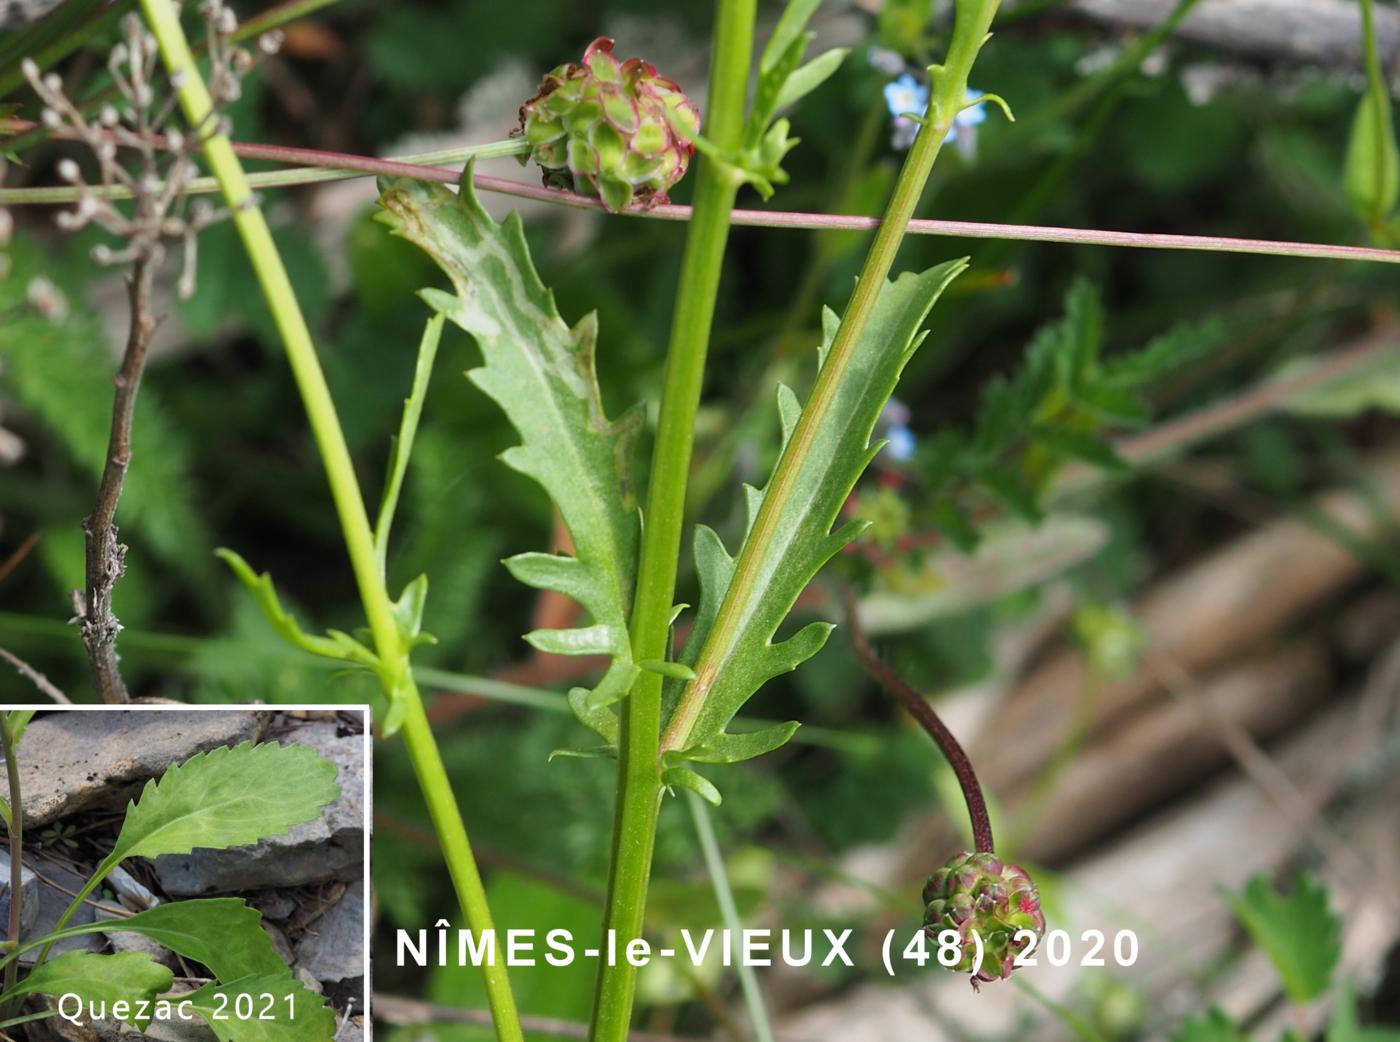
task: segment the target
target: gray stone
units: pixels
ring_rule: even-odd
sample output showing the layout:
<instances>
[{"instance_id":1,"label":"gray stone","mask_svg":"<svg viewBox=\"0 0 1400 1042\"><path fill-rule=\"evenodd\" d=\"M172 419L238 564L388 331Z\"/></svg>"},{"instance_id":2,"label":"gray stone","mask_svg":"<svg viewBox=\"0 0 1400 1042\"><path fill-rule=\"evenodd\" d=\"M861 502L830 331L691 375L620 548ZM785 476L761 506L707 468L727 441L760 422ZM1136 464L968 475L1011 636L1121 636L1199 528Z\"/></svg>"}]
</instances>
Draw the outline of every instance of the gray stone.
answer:
<instances>
[{"instance_id":1,"label":"gray stone","mask_svg":"<svg viewBox=\"0 0 1400 1042\"><path fill-rule=\"evenodd\" d=\"M258 738L267 713L245 709L205 710L123 709L74 709L47 711L33 718L25 734L19 757L25 827L45 824L88 808L120 809L139 792L141 784L198 752Z\"/></svg>"},{"instance_id":2,"label":"gray stone","mask_svg":"<svg viewBox=\"0 0 1400 1042\"><path fill-rule=\"evenodd\" d=\"M32 935L34 925L38 915L40 896L40 882L34 872L22 864L21 873L20 923L22 936ZM11 865L8 849L0 850L0 932L8 931L11 901L10 897Z\"/></svg>"},{"instance_id":3,"label":"gray stone","mask_svg":"<svg viewBox=\"0 0 1400 1042\"><path fill-rule=\"evenodd\" d=\"M310 924L296 947L296 964L325 985L364 977L365 969L363 939L365 912L362 889L358 886L348 887L341 898Z\"/></svg>"},{"instance_id":4,"label":"gray stone","mask_svg":"<svg viewBox=\"0 0 1400 1042\"><path fill-rule=\"evenodd\" d=\"M86 882L87 876L75 874L63 864L43 855L29 855L28 863L40 880L38 911L34 928L34 936L40 936L53 930L72 898ZM57 941L52 948L54 954L75 950L98 951L104 946L100 935L82 935ZM67 925L74 926L95 922L95 912L91 904L81 904ZM22 954L19 961L25 965L32 964L39 954L39 948Z\"/></svg>"},{"instance_id":5,"label":"gray stone","mask_svg":"<svg viewBox=\"0 0 1400 1042\"><path fill-rule=\"evenodd\" d=\"M246 895L247 902L262 914L265 920L282 921L288 919L296 910L297 906L292 897L282 890L267 890Z\"/></svg>"},{"instance_id":6,"label":"gray stone","mask_svg":"<svg viewBox=\"0 0 1400 1042\"><path fill-rule=\"evenodd\" d=\"M309 746L337 765L341 795L314 820L293 827L287 834L267 838L256 844L221 851L197 850L189 855L163 855L154 862L161 886L168 895L181 897L273 887L285 887L336 880L358 880L362 875L365 816L365 771L363 737L358 735L339 737L334 723L311 722L277 739L283 744L297 743Z\"/></svg>"}]
</instances>

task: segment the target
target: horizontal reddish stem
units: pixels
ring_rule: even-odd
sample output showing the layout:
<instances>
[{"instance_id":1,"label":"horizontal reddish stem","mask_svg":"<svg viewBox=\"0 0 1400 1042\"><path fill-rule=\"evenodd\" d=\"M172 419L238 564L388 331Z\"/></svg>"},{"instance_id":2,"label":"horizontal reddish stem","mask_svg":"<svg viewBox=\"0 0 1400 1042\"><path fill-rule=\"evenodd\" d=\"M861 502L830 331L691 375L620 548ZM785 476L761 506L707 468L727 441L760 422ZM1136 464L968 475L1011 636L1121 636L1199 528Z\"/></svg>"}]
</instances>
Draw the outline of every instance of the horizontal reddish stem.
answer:
<instances>
[{"instance_id":1,"label":"horizontal reddish stem","mask_svg":"<svg viewBox=\"0 0 1400 1042\"><path fill-rule=\"evenodd\" d=\"M1354 246L1218 236L1203 236L945 220L915 219L908 222L909 233L940 235L955 238L987 239L1121 247L1284 256L1400 264L1400 251ZM243 157L288 165L325 168L453 183L458 180L459 171L358 155L288 146L233 142L234 151ZM733 212L733 222L738 225L821 230L872 230L878 226L879 218L867 216L738 209ZM604 209L600 199L479 173L474 176L476 187L485 191L582 209ZM648 209L630 209L623 215L677 221L690 220L691 207L663 203ZM32 121L0 118L0 133L22 134L38 127Z\"/></svg>"}]
</instances>

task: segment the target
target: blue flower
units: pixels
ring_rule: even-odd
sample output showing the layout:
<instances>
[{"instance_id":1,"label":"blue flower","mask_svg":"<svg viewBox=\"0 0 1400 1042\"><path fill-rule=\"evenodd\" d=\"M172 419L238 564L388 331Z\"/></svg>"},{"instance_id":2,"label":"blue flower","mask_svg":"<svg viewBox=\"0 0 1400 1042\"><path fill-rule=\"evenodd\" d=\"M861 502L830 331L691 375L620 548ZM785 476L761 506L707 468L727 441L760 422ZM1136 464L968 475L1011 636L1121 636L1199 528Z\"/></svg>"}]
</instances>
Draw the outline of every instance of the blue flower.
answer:
<instances>
[{"instance_id":1,"label":"blue flower","mask_svg":"<svg viewBox=\"0 0 1400 1042\"><path fill-rule=\"evenodd\" d=\"M883 91L890 114L897 119L909 113L919 116L923 115L928 105L930 95L929 88L920 82L911 74L906 72L897 79L886 84Z\"/></svg>"},{"instance_id":2,"label":"blue flower","mask_svg":"<svg viewBox=\"0 0 1400 1042\"><path fill-rule=\"evenodd\" d=\"M907 72L883 87L885 101L893 119L892 147L903 152L912 145L920 125L908 116L924 116L931 98L929 88ZM944 141L955 143L965 157L970 158L975 154L976 140L976 127L985 122L987 116L985 104L976 104L958 111ZM984 91L968 88L966 100L973 101L984 96Z\"/></svg>"},{"instance_id":3,"label":"blue flower","mask_svg":"<svg viewBox=\"0 0 1400 1042\"><path fill-rule=\"evenodd\" d=\"M893 426L885 433L888 440L885 450L893 461L903 463L912 459L916 449L916 437L910 429L904 426Z\"/></svg>"},{"instance_id":4,"label":"blue flower","mask_svg":"<svg viewBox=\"0 0 1400 1042\"><path fill-rule=\"evenodd\" d=\"M954 132L959 128L972 128L986 121L987 116L985 104L978 104L964 109L956 115L954 122ZM984 96L984 92L969 87L966 96L966 100L973 101Z\"/></svg>"}]
</instances>

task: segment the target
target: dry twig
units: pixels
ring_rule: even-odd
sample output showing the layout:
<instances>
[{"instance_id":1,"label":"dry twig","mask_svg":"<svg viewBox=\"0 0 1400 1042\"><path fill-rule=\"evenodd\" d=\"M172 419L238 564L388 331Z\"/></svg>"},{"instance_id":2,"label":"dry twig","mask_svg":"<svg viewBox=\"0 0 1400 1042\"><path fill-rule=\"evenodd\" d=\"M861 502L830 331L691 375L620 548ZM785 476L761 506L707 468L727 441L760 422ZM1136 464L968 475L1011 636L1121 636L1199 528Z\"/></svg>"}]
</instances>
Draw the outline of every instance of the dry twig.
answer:
<instances>
[{"instance_id":1,"label":"dry twig","mask_svg":"<svg viewBox=\"0 0 1400 1042\"><path fill-rule=\"evenodd\" d=\"M182 189L198 172L193 160L209 127L224 122L217 109L240 96L242 76L254 65L254 55L230 42L237 26L230 10L217 0L204 3L211 60L210 88L217 108L209 123L187 135L171 124L178 106L174 85L160 81L157 43L134 14L123 21L124 40L113 47L106 66L122 99L119 105L106 104L91 121L67 95L57 74L43 75L35 63L25 60L23 72L44 106L42 124L86 146L96 160L100 183L89 188L76 161L70 158L59 162L59 177L80 189L75 209L59 214L59 227L72 231L94 223L123 242L119 248L96 246L92 256L99 264L129 264L129 335L115 383L112 423L96 506L82 524L86 540L85 590L74 594L75 614L100 696L107 703L128 703L131 698L120 672L116 641L122 627L111 606L114 588L124 572L127 547L119 541L116 516L132 455L132 433L137 399L152 335L159 323L151 307L154 279L168 242L178 243L184 256L178 291L183 299L193 294L197 235L223 215L206 201L188 201ZM108 195L115 186L130 192L131 205L124 210ZM260 40L262 54L276 50L278 38ZM131 169L118 160L119 150L136 156Z\"/></svg>"}]
</instances>

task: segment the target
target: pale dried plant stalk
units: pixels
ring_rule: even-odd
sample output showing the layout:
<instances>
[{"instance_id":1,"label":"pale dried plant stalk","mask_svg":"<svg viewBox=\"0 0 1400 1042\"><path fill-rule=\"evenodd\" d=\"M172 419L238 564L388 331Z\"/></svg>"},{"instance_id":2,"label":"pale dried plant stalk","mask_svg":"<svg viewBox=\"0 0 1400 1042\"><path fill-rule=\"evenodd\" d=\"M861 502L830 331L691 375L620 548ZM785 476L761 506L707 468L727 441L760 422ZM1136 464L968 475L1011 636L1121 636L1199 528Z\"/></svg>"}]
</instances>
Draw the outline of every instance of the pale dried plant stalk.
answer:
<instances>
[{"instance_id":1,"label":"pale dried plant stalk","mask_svg":"<svg viewBox=\"0 0 1400 1042\"><path fill-rule=\"evenodd\" d=\"M95 178L90 181L77 160L65 157L58 164L58 177L78 189L76 204L56 217L60 229L75 231L95 224L120 242L95 246L91 255L98 264L128 266L129 335L115 383L113 418L96 508L83 522L86 544L86 589L74 592L75 621L79 626L99 693L106 703L123 703L131 700L117 663L116 640L122 628L112 609L112 591L124 572L127 547L118 541L115 516L131 457L131 437L136 399L152 335L158 323L151 306L154 278L171 244L182 254L177 290L183 300L195 293L198 234L228 213L184 192L198 172L195 161L205 135L229 131L222 109L241 95L242 80L262 55L273 53L281 40L271 35L259 41L258 55L232 43L238 21L222 0L207 0L201 6L207 27L214 109L201 127L183 128L178 124L178 82L163 77L157 42L135 14L122 21L123 38L111 51L106 65L121 99L88 116L68 95L58 74L44 74L31 59L24 62L23 73L43 104L42 123L57 137L82 143L95 161ZM131 193L130 201L120 203L110 197L116 187ZM0 237L8 233L7 216L0 218Z\"/></svg>"}]
</instances>

